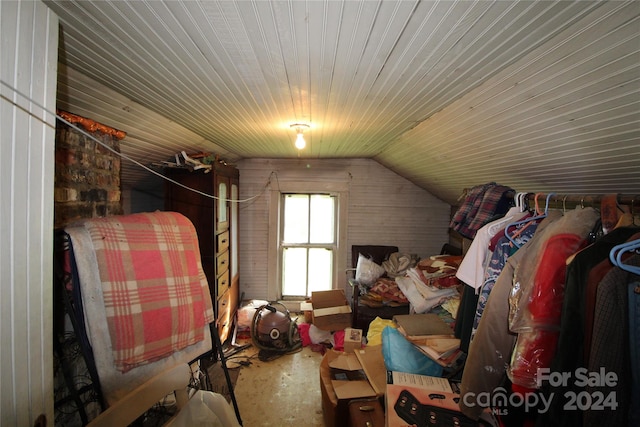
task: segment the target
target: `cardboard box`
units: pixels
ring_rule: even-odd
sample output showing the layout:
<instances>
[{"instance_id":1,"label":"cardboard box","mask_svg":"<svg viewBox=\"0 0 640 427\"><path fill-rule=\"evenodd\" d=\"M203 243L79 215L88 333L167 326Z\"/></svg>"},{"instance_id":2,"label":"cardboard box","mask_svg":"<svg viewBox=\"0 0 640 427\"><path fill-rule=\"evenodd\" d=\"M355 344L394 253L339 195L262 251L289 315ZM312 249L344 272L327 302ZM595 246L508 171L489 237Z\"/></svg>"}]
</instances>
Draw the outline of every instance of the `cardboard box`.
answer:
<instances>
[{"instance_id":1,"label":"cardboard box","mask_svg":"<svg viewBox=\"0 0 640 427\"><path fill-rule=\"evenodd\" d=\"M320 382L324 422L326 427L347 427L349 416L348 403L355 399L379 397L382 401L384 394L384 384L380 393L380 384L371 383L368 372L377 378L386 375L380 345L373 348L366 348L354 353L344 353L331 350L326 353L320 364ZM362 353L362 357L358 358L357 353ZM362 365L361 360L366 364Z\"/></svg>"},{"instance_id":2,"label":"cardboard box","mask_svg":"<svg viewBox=\"0 0 640 427\"><path fill-rule=\"evenodd\" d=\"M362 349L362 338L363 332L361 329L347 328L345 329L344 346L344 352L353 352Z\"/></svg>"},{"instance_id":3,"label":"cardboard box","mask_svg":"<svg viewBox=\"0 0 640 427\"><path fill-rule=\"evenodd\" d=\"M368 380L378 397L383 398L386 391L387 373L381 345L374 346L367 346L359 350L354 352L357 358L364 370Z\"/></svg>"},{"instance_id":4,"label":"cardboard box","mask_svg":"<svg viewBox=\"0 0 640 427\"><path fill-rule=\"evenodd\" d=\"M349 402L349 426L354 427L384 427L386 422L383 406L379 399L355 399Z\"/></svg>"},{"instance_id":5,"label":"cardboard box","mask_svg":"<svg viewBox=\"0 0 640 427\"><path fill-rule=\"evenodd\" d=\"M312 318L313 324L319 329L331 331L337 331L351 327L352 312L343 290L338 290L322 291L312 292L311 302L313 307Z\"/></svg>"},{"instance_id":6,"label":"cardboard box","mask_svg":"<svg viewBox=\"0 0 640 427\"><path fill-rule=\"evenodd\" d=\"M304 318L304 322L307 323L311 324L313 320L312 317L313 306L310 300L303 302L300 305L300 311L303 312Z\"/></svg>"}]
</instances>

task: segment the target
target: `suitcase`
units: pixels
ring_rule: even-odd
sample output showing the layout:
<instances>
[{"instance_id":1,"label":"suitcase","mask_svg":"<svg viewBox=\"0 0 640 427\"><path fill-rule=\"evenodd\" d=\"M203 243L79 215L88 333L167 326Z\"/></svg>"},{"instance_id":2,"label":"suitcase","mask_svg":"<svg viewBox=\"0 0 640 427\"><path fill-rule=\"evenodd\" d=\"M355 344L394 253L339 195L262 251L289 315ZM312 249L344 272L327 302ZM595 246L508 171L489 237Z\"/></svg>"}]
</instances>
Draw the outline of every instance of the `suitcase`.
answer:
<instances>
[{"instance_id":1,"label":"suitcase","mask_svg":"<svg viewBox=\"0 0 640 427\"><path fill-rule=\"evenodd\" d=\"M349 402L349 427L385 427L385 415L380 401L376 399L357 399Z\"/></svg>"}]
</instances>

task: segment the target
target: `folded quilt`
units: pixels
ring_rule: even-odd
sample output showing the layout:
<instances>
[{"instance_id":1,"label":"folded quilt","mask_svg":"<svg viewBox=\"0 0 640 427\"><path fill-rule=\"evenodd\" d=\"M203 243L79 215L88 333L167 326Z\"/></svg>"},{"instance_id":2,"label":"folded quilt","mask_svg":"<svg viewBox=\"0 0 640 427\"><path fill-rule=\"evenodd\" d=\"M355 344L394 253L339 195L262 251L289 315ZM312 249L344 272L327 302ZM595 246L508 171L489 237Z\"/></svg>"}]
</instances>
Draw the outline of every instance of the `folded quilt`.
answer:
<instances>
[{"instance_id":1,"label":"folded quilt","mask_svg":"<svg viewBox=\"0 0 640 427\"><path fill-rule=\"evenodd\" d=\"M415 270L421 279L426 285L441 289L460 285L461 281L455 276L463 257L450 255L436 255L422 260L416 265Z\"/></svg>"},{"instance_id":2,"label":"folded quilt","mask_svg":"<svg viewBox=\"0 0 640 427\"><path fill-rule=\"evenodd\" d=\"M134 367L160 359L204 339L204 326L214 320L213 309L206 278L202 269L196 231L191 222L181 214L170 212L153 212L88 220L84 224L91 238L97 260L115 365L118 370L126 372Z\"/></svg>"},{"instance_id":3,"label":"folded quilt","mask_svg":"<svg viewBox=\"0 0 640 427\"><path fill-rule=\"evenodd\" d=\"M424 313L441 304L451 298L459 295L455 287L440 289L426 285L420 278L416 269L408 269L406 276L396 278L396 282L403 293L409 301L413 309L417 313Z\"/></svg>"},{"instance_id":4,"label":"folded quilt","mask_svg":"<svg viewBox=\"0 0 640 427\"><path fill-rule=\"evenodd\" d=\"M404 275L407 269L414 267L418 263L419 259L418 255L412 254L403 254L399 252L395 252L390 255L388 260L384 261L382 265L388 277L393 278Z\"/></svg>"},{"instance_id":5,"label":"folded quilt","mask_svg":"<svg viewBox=\"0 0 640 427\"><path fill-rule=\"evenodd\" d=\"M409 302L398 286L396 282L392 279L386 278L379 278L376 282L371 288L369 292L375 294L379 296L381 301L388 301L393 302L399 304L408 304Z\"/></svg>"}]
</instances>

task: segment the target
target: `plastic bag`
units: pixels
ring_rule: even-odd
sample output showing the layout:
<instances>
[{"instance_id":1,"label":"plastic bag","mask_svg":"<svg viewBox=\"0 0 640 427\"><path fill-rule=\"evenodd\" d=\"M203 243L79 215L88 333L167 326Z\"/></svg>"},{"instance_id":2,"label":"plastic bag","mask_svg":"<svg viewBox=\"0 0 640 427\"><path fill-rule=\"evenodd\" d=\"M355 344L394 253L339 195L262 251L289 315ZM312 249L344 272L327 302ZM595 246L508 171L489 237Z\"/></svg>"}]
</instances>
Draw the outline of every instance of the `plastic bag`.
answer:
<instances>
[{"instance_id":1,"label":"plastic bag","mask_svg":"<svg viewBox=\"0 0 640 427\"><path fill-rule=\"evenodd\" d=\"M356 268L356 273L355 280L361 284L370 286L374 284L377 279L382 276L385 272L384 268L373 261L367 258L363 255L359 254L358 260Z\"/></svg>"},{"instance_id":2,"label":"plastic bag","mask_svg":"<svg viewBox=\"0 0 640 427\"><path fill-rule=\"evenodd\" d=\"M269 303L267 301L259 300L251 300L248 304L242 307L238 311L238 325L239 329L244 330L250 329L253 319L255 313L258 308Z\"/></svg>"},{"instance_id":3,"label":"plastic bag","mask_svg":"<svg viewBox=\"0 0 640 427\"><path fill-rule=\"evenodd\" d=\"M411 343L399 332L394 328L387 326L382 330L382 349L385 366L387 370L437 377L442 376L443 369L440 365L424 354Z\"/></svg>"},{"instance_id":4,"label":"plastic bag","mask_svg":"<svg viewBox=\"0 0 640 427\"><path fill-rule=\"evenodd\" d=\"M312 344L330 343L332 336L331 332L319 329L315 325L311 324L308 333Z\"/></svg>"},{"instance_id":5,"label":"plastic bag","mask_svg":"<svg viewBox=\"0 0 640 427\"><path fill-rule=\"evenodd\" d=\"M187 404L167 426L174 427L240 427L233 409L222 395L213 392L200 390L189 400Z\"/></svg>"},{"instance_id":6,"label":"plastic bag","mask_svg":"<svg viewBox=\"0 0 640 427\"><path fill-rule=\"evenodd\" d=\"M382 332L384 328L388 326L394 328L395 324L393 320L389 319L383 319L377 316L369 325L369 326L366 338L367 338L367 345L373 346L374 345L382 345Z\"/></svg>"},{"instance_id":7,"label":"plastic bag","mask_svg":"<svg viewBox=\"0 0 640 427\"><path fill-rule=\"evenodd\" d=\"M538 371L542 368L550 368L555 352L559 335L559 331L551 331L539 329L535 329L528 332L522 332L518 336L507 371L507 375L513 384L532 390L539 388L538 377Z\"/></svg>"}]
</instances>

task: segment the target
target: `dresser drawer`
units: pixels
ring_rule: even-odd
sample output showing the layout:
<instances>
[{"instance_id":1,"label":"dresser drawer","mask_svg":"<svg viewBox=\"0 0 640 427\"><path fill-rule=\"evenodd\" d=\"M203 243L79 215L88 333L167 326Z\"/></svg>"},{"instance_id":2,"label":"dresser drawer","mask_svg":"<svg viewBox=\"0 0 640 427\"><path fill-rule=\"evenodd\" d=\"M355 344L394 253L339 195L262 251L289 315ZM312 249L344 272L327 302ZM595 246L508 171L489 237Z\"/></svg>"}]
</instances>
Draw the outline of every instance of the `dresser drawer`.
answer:
<instances>
[{"instance_id":1,"label":"dresser drawer","mask_svg":"<svg viewBox=\"0 0 640 427\"><path fill-rule=\"evenodd\" d=\"M226 340L228 334L231 327L233 309L231 305L231 297L230 292L226 292L217 302L217 306L218 310L216 319L216 323L222 343Z\"/></svg>"},{"instance_id":2,"label":"dresser drawer","mask_svg":"<svg viewBox=\"0 0 640 427\"><path fill-rule=\"evenodd\" d=\"M216 259L216 268L217 276L220 276L221 274L229 269L229 252L228 250L223 253L217 256Z\"/></svg>"},{"instance_id":3,"label":"dresser drawer","mask_svg":"<svg viewBox=\"0 0 640 427\"><path fill-rule=\"evenodd\" d=\"M229 231L224 231L226 232L221 233L216 236L217 240L217 254L220 254L226 251L229 247Z\"/></svg>"},{"instance_id":4,"label":"dresser drawer","mask_svg":"<svg viewBox=\"0 0 640 427\"><path fill-rule=\"evenodd\" d=\"M216 281L217 293L218 298L220 298L228 289L230 285L229 272L227 269L226 271L219 276L218 277Z\"/></svg>"},{"instance_id":5,"label":"dresser drawer","mask_svg":"<svg viewBox=\"0 0 640 427\"><path fill-rule=\"evenodd\" d=\"M222 321L226 317L228 317L228 313L230 309L230 293L224 293L217 302L218 311L216 317L218 322Z\"/></svg>"}]
</instances>

